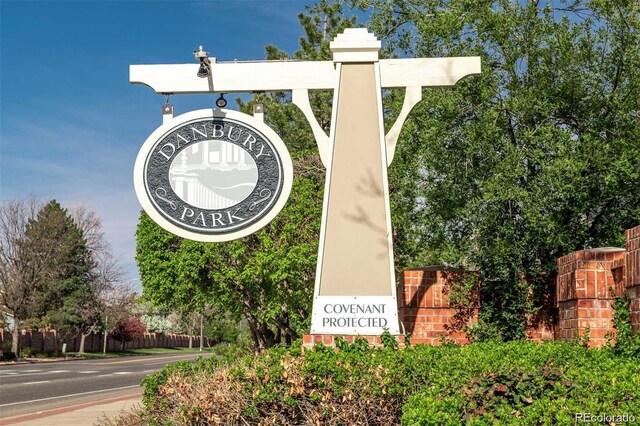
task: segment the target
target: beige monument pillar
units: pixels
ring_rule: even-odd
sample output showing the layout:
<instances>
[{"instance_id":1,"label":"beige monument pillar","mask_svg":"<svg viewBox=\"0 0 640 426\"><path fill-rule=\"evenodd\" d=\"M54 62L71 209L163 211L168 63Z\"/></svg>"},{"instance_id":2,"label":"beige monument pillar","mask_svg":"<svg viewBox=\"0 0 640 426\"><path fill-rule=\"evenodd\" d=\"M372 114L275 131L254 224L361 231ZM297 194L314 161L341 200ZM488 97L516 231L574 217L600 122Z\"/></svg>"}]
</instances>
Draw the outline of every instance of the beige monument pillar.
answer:
<instances>
[{"instance_id":1,"label":"beige monument pillar","mask_svg":"<svg viewBox=\"0 0 640 426\"><path fill-rule=\"evenodd\" d=\"M380 41L364 29L346 29L330 44L336 69L336 83L333 100L334 105L329 143L327 170L313 308L312 333L353 334L378 334L385 328L395 334L399 333L396 298L390 211L387 178L387 160L383 124L380 70L378 59Z\"/></svg>"}]
</instances>

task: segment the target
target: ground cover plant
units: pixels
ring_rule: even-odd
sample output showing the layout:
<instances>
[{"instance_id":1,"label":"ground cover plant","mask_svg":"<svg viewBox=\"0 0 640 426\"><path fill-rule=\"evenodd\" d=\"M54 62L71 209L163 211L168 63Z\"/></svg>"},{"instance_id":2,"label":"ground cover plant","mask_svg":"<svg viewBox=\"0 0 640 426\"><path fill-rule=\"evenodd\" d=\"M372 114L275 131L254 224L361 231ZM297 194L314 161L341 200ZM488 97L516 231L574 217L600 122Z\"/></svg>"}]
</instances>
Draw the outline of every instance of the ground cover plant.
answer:
<instances>
[{"instance_id":1,"label":"ground cover plant","mask_svg":"<svg viewBox=\"0 0 640 426\"><path fill-rule=\"evenodd\" d=\"M203 359L193 364L178 362L144 379L144 407L138 412L116 420L112 424L138 424L289 425L379 425L538 424L542 425L573 424L577 413L590 413L594 415L633 416L640 421L640 364L636 358L617 355L611 348L593 349L567 343L547 343L540 345L533 342L517 341L508 343L485 342L462 347L450 345L441 347L419 346L400 348L371 349L363 341L349 345L341 343L337 349L318 346L314 350L302 352L300 347L274 348L259 355Z\"/></svg>"}]
</instances>

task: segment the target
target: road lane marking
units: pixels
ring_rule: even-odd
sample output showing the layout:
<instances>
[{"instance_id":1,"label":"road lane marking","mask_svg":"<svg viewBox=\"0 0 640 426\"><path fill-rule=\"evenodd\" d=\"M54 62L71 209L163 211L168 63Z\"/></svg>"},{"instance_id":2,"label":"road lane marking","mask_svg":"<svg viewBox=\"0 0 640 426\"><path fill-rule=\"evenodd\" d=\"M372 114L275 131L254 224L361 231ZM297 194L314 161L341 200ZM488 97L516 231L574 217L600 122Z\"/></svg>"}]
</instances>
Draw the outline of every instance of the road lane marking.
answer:
<instances>
[{"instance_id":1,"label":"road lane marking","mask_svg":"<svg viewBox=\"0 0 640 426\"><path fill-rule=\"evenodd\" d=\"M23 385L40 384L45 383L49 383L50 381L46 380L48 381L40 381L30 382L26 382L22 383Z\"/></svg>"},{"instance_id":2,"label":"road lane marking","mask_svg":"<svg viewBox=\"0 0 640 426\"><path fill-rule=\"evenodd\" d=\"M96 377L106 377L111 376L114 374L110 373L108 374L99 375Z\"/></svg>"},{"instance_id":3,"label":"road lane marking","mask_svg":"<svg viewBox=\"0 0 640 426\"><path fill-rule=\"evenodd\" d=\"M122 375L133 374L133 372L115 372L111 374L118 375Z\"/></svg>"},{"instance_id":4,"label":"road lane marking","mask_svg":"<svg viewBox=\"0 0 640 426\"><path fill-rule=\"evenodd\" d=\"M133 388L139 388L139 385L131 385L122 387L106 389L72 394L59 396L43 398L26 401L14 402L15 403L0 404L0 407L4 407L23 404L43 401L78 396L118 390Z\"/></svg>"},{"instance_id":5,"label":"road lane marking","mask_svg":"<svg viewBox=\"0 0 640 426\"><path fill-rule=\"evenodd\" d=\"M57 371L43 372L22 373L16 373L4 375L4 377L14 377L18 375L21 377L27 376L42 375L65 373L67 373L71 371L69 370L55 370Z\"/></svg>"},{"instance_id":6,"label":"road lane marking","mask_svg":"<svg viewBox=\"0 0 640 426\"><path fill-rule=\"evenodd\" d=\"M30 373L39 372L43 370L33 369L29 369L31 370L0 370L0 373L7 374L11 374Z\"/></svg>"},{"instance_id":7,"label":"road lane marking","mask_svg":"<svg viewBox=\"0 0 640 426\"><path fill-rule=\"evenodd\" d=\"M92 371L78 371L75 373L84 374L89 374L96 373L99 371L95 370L90 370Z\"/></svg>"}]
</instances>

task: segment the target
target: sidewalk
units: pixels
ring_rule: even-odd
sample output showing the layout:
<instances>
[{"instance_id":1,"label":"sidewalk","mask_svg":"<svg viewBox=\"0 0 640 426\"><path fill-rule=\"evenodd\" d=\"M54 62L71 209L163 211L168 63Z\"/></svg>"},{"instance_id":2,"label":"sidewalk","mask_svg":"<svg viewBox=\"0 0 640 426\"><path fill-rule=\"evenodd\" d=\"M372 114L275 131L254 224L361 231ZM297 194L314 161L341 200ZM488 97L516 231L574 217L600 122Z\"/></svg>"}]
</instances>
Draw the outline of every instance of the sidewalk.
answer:
<instances>
[{"instance_id":1,"label":"sidewalk","mask_svg":"<svg viewBox=\"0 0 640 426\"><path fill-rule=\"evenodd\" d=\"M36 413L13 417L0 420L0 426L12 425L31 426L92 426L101 418L105 416L112 418L124 411L128 411L141 403L142 397L141 393L116 397L100 401L89 402L72 406L49 410Z\"/></svg>"}]
</instances>

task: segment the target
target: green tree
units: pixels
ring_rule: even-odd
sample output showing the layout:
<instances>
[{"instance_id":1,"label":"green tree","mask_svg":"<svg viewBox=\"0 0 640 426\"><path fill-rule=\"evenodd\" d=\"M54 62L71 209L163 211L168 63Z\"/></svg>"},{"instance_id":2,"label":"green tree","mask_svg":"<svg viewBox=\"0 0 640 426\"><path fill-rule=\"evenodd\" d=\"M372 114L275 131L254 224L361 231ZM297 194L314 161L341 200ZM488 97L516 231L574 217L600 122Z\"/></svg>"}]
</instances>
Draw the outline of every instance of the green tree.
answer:
<instances>
[{"instance_id":1,"label":"green tree","mask_svg":"<svg viewBox=\"0 0 640 426\"><path fill-rule=\"evenodd\" d=\"M506 339L523 337L527 317L553 277L556 258L579 248L623 244L623 230L638 224L640 217L640 97L640 25L638 1L589 1L547 2L440 0L384 1L354 1L356 5L371 12L370 28L386 42L385 54L431 57L481 55L483 74L460 81L454 88L428 88L404 128L398 146L399 156L391 167L392 205L400 199L409 203L416 209L407 216L420 219L420 225L411 229L425 248L424 259L476 269L481 282L482 309L480 323L495 336ZM397 208L392 210L394 228L399 225ZM399 102L390 102L391 114L399 109Z\"/></svg>"},{"instance_id":2,"label":"green tree","mask_svg":"<svg viewBox=\"0 0 640 426\"><path fill-rule=\"evenodd\" d=\"M91 283L94 264L81 229L77 226L66 210L62 208L58 202L52 200L39 211L35 219L30 220L25 229L24 238L20 243L21 248L45 259L43 268L38 278L38 292L34 294L35 300L32 322L35 326L53 326L58 332L76 330L83 324L81 311L91 300L93 296Z\"/></svg>"},{"instance_id":3,"label":"green tree","mask_svg":"<svg viewBox=\"0 0 640 426\"><path fill-rule=\"evenodd\" d=\"M136 234L136 258L142 282L144 300L151 302L155 306L170 311L175 310L185 312L189 311L202 312L206 303L212 299L212 283L208 276L209 270L204 250L205 244L184 240L168 232L161 228L142 211Z\"/></svg>"},{"instance_id":4,"label":"green tree","mask_svg":"<svg viewBox=\"0 0 640 426\"><path fill-rule=\"evenodd\" d=\"M295 180L288 203L277 217L262 230L245 238L227 243L220 247L211 247L211 275L215 283L216 298L247 319L256 346L268 347L283 341L289 343L308 328L317 254L319 228L322 200L322 168L317 155L302 154L294 162Z\"/></svg>"},{"instance_id":5,"label":"green tree","mask_svg":"<svg viewBox=\"0 0 640 426\"><path fill-rule=\"evenodd\" d=\"M144 297L154 304L184 311L196 311L208 304L222 311L246 318L257 346L271 346L283 340L289 341L297 337L309 315L318 238L322 191L322 181L318 175L321 171L319 157L311 155L305 155L294 162L295 181L289 201L280 214L268 225L258 232L239 240L215 244L183 240L161 229L146 214L142 212L137 232L137 259L142 280Z\"/></svg>"}]
</instances>

